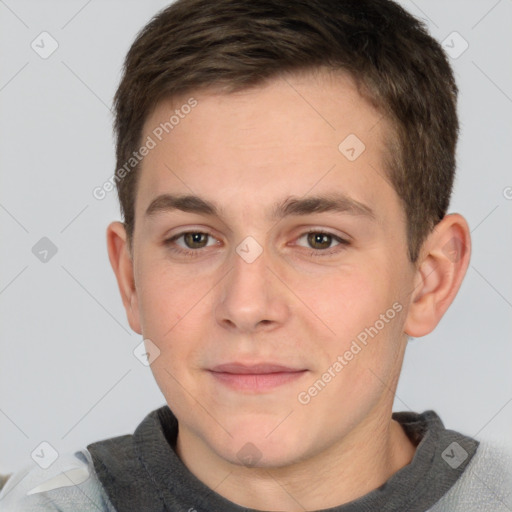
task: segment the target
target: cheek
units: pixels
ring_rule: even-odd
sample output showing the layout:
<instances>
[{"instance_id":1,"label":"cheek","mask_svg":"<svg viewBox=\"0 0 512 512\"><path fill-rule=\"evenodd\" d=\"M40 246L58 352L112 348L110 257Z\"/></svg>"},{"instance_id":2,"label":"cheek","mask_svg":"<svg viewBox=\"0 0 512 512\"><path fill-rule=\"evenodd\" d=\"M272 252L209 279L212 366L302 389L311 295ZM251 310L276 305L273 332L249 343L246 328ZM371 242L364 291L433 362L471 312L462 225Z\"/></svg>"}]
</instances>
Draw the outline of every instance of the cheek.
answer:
<instances>
[{"instance_id":1,"label":"cheek","mask_svg":"<svg viewBox=\"0 0 512 512\"><path fill-rule=\"evenodd\" d=\"M198 278L180 273L179 269L174 268L164 262L142 262L137 291L142 327L144 335L151 338L151 336L161 340L171 336L176 327L192 314L202 310L208 301L208 291L213 287L213 280Z\"/></svg>"},{"instance_id":2,"label":"cheek","mask_svg":"<svg viewBox=\"0 0 512 512\"><path fill-rule=\"evenodd\" d=\"M368 322L376 320L383 306L386 302L386 293L380 275L375 275L354 266L346 267L324 275L307 278L302 276L293 283L293 288L312 314L309 316L312 327L316 326L337 339L346 339L357 334L360 330L367 326Z\"/></svg>"},{"instance_id":3,"label":"cheek","mask_svg":"<svg viewBox=\"0 0 512 512\"><path fill-rule=\"evenodd\" d=\"M154 268L141 276L144 284L139 291L142 328L144 338L148 338L158 347L159 355L151 365L151 370L158 386L175 412L185 416L188 409L193 406L185 389L194 396L200 396L194 379L196 375L195 368L202 345L207 339L206 321L211 310L211 299L200 280L192 286L187 282L182 281L164 267L161 271Z\"/></svg>"},{"instance_id":4,"label":"cheek","mask_svg":"<svg viewBox=\"0 0 512 512\"><path fill-rule=\"evenodd\" d=\"M354 266L343 270L334 276L332 274L321 279L296 281L297 296L308 298L306 304L311 306L311 314L305 309L310 339L322 339L322 364L326 366L325 371L341 357L344 377L336 380L341 383L346 377L350 380L367 379L362 373L367 373L369 367L374 368L377 374L387 373L394 364L401 344L399 340L403 323L403 314L404 308L400 301L400 296L389 273L382 270L384 265L370 273L371 266L362 264L359 268Z\"/></svg>"},{"instance_id":5,"label":"cheek","mask_svg":"<svg viewBox=\"0 0 512 512\"><path fill-rule=\"evenodd\" d=\"M166 397L176 397L180 395L181 385L190 390L195 389L194 375L203 348L208 345L211 335L213 304L213 295L212 291L215 281L199 277L181 276L178 270L164 263L160 265L148 265L140 275L142 285L138 292L143 336L150 339L158 348L160 352L159 357L152 363L151 368L157 382Z\"/></svg>"}]
</instances>

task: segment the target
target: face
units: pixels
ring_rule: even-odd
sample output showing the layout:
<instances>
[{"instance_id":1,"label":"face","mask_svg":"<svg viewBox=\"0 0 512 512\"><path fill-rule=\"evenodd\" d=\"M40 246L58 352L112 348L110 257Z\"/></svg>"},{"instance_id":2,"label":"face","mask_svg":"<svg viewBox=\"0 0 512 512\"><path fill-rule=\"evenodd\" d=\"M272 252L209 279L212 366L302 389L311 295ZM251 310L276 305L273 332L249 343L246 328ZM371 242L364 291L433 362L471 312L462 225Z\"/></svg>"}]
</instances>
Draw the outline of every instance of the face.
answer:
<instances>
[{"instance_id":1,"label":"face","mask_svg":"<svg viewBox=\"0 0 512 512\"><path fill-rule=\"evenodd\" d=\"M386 179L384 169L386 121L359 95L350 77L318 74L275 79L267 85L237 93L225 94L206 91L159 104L145 124L144 142L149 136L155 143L143 160L137 193L133 246L134 298L129 313L130 325L158 348L159 354L151 365L155 379L180 424L180 434L201 444L228 462L277 466L312 457L347 437L356 427L379 421L389 413L406 343L403 328L413 284L413 268L407 259L406 222L398 196ZM175 112L180 118L166 134L161 127Z\"/></svg>"}]
</instances>

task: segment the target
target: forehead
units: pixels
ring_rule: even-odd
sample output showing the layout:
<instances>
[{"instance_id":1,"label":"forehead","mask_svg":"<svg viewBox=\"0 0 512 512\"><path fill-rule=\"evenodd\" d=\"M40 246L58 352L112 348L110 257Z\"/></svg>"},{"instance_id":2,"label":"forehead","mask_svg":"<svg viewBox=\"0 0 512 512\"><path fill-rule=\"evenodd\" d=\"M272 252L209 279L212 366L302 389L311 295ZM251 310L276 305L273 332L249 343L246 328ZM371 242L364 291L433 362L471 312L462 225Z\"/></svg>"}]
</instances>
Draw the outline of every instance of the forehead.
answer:
<instances>
[{"instance_id":1,"label":"forehead","mask_svg":"<svg viewBox=\"0 0 512 512\"><path fill-rule=\"evenodd\" d=\"M384 160L386 153L384 142L388 124L379 112L361 97L353 80L345 74L303 74L276 78L261 86L233 93L204 90L161 102L146 120L142 141L153 140L154 146L142 160L136 205L136 216L142 215L154 198L165 193L195 194L220 205L229 213L241 208L250 216L268 202L269 207L283 198L284 191L289 196L302 197L310 191L317 193L339 191L364 204L383 205L387 201L397 201L396 195L385 178Z\"/></svg>"}]
</instances>

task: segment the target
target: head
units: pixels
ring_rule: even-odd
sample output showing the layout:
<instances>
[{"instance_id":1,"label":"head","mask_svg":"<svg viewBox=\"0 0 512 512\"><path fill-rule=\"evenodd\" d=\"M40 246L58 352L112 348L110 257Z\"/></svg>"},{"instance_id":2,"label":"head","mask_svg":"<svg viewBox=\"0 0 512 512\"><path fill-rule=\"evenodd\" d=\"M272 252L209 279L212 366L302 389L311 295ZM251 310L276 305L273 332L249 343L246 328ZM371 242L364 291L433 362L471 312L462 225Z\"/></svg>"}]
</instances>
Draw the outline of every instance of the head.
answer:
<instances>
[{"instance_id":1,"label":"head","mask_svg":"<svg viewBox=\"0 0 512 512\"><path fill-rule=\"evenodd\" d=\"M122 80L115 97L117 148L117 186L124 222L110 224L108 231L109 252L130 324L159 354L150 365L158 384L180 423L180 433L200 441L219 456L236 464L244 450L257 450L258 465L284 465L317 454L351 433L359 424L381 424L391 407L408 336L422 336L434 329L458 291L469 261L469 233L463 217L447 214L454 176L457 133L456 86L445 54L420 23L393 2L381 0L286 2L275 0L179 0L158 14L138 35L127 56ZM242 368L287 368L271 377L229 377Z\"/></svg>"}]
</instances>

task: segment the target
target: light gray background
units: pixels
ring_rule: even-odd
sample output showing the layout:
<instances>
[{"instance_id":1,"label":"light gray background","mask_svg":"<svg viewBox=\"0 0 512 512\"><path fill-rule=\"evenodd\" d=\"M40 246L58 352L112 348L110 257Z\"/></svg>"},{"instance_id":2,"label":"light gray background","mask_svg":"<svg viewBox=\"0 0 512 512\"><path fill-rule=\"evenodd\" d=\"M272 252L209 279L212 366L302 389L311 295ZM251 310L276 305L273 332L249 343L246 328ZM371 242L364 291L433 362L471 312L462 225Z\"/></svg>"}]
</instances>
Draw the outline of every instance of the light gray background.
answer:
<instances>
[{"instance_id":1,"label":"light gray background","mask_svg":"<svg viewBox=\"0 0 512 512\"><path fill-rule=\"evenodd\" d=\"M61 453L78 449L95 440L131 432L147 413L165 403L148 367L143 366L131 353L142 339L129 328L107 256L104 231L110 220L119 219L115 191L101 202L92 197L93 188L103 183L114 171L114 151L109 107L119 79L122 61L136 33L167 1L46 1L0 0L0 181L1 264L0 285L1 343L0 378L0 472L12 472L31 462L30 454L44 440ZM473 258L459 295L434 333L409 344L394 410L436 410L448 427L482 439L503 440L512 447L512 346L510 338L512 310L512 239L511 220L512 188L512 68L510 64L512 0L447 1L403 0L402 5L426 22L433 35L441 42L456 30L470 46L453 63L460 88L461 137L458 154L458 175L450 212L461 212L467 219L473 234ZM30 46L42 31L48 31L60 46L48 59L42 59ZM44 264L31 251L40 238L47 237L59 248L57 254ZM463 48L457 35L446 40L456 54Z\"/></svg>"}]
</instances>

